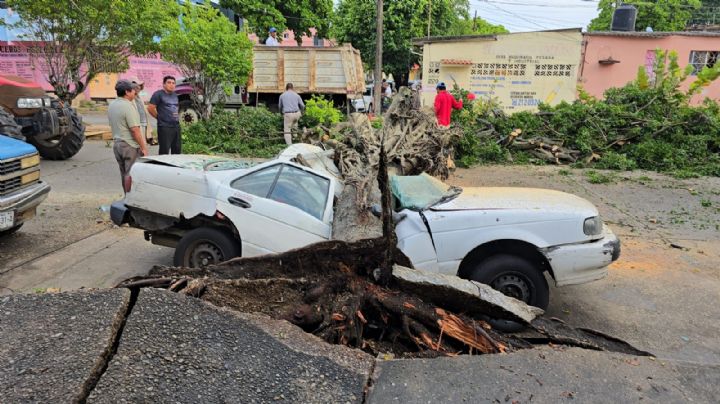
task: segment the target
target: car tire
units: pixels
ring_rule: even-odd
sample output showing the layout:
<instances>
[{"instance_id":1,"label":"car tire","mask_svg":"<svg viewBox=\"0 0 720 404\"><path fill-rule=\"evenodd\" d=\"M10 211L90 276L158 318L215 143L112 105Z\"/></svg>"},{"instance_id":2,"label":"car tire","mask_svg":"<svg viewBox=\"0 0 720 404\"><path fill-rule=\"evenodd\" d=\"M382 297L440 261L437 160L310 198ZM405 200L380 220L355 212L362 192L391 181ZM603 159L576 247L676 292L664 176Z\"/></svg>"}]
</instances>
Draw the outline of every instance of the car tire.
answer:
<instances>
[{"instance_id":1,"label":"car tire","mask_svg":"<svg viewBox=\"0 0 720 404\"><path fill-rule=\"evenodd\" d=\"M13 234L17 232L23 225L23 223L20 224L8 229L0 231L0 237L5 237Z\"/></svg>"},{"instance_id":2,"label":"car tire","mask_svg":"<svg viewBox=\"0 0 720 404\"><path fill-rule=\"evenodd\" d=\"M478 263L468 278L488 285L508 296L514 297L528 304L545 310L549 303L549 287L542 271L526 259L517 256L506 254L497 254L489 257Z\"/></svg>"},{"instance_id":3,"label":"car tire","mask_svg":"<svg viewBox=\"0 0 720 404\"><path fill-rule=\"evenodd\" d=\"M179 119L181 123L188 124L194 124L200 120L200 116L197 110L195 109L191 100L184 100L179 102Z\"/></svg>"},{"instance_id":4,"label":"car tire","mask_svg":"<svg viewBox=\"0 0 720 404\"><path fill-rule=\"evenodd\" d=\"M174 256L174 265L184 267L205 267L211 265L215 265L241 255L241 249L238 241L227 232L219 229L207 227L201 227L193 230L185 234L177 244Z\"/></svg>"},{"instance_id":5,"label":"car tire","mask_svg":"<svg viewBox=\"0 0 720 404\"><path fill-rule=\"evenodd\" d=\"M21 126L16 123L14 116L1 107L0 108L0 133L17 139L24 139Z\"/></svg>"},{"instance_id":6,"label":"car tire","mask_svg":"<svg viewBox=\"0 0 720 404\"><path fill-rule=\"evenodd\" d=\"M38 140L31 133L27 137L28 142L37 148L39 153L44 159L53 160L65 160L71 158L80 151L85 140L85 126L82 121L82 119L74 109L69 109L69 115L71 127L69 132L55 138L44 140Z\"/></svg>"}]
</instances>

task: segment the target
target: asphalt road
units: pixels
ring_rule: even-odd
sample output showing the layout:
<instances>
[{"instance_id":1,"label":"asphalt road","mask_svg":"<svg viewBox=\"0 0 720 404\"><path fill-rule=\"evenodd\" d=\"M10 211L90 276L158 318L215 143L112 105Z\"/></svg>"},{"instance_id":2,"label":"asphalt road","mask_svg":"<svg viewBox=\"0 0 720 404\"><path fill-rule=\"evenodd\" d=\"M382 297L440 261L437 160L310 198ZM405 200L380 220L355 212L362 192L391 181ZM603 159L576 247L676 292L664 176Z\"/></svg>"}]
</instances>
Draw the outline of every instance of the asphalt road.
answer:
<instances>
[{"instance_id":1,"label":"asphalt road","mask_svg":"<svg viewBox=\"0 0 720 404\"><path fill-rule=\"evenodd\" d=\"M720 307L717 303L720 292L720 231L720 178L705 178L682 181L650 173L637 172L619 175L612 184L590 184L582 170L563 171L556 167L492 166L458 171L449 181L461 185L516 185L555 188L576 193L598 205L602 214L623 240L623 253L619 262L611 266L609 277L593 283L553 289L547 315L560 318L573 325L593 328L624 339L641 349L652 352L660 359L692 364L720 364ZM41 161L42 177L53 187L50 196L41 206L36 217L17 234L0 241L0 295L48 288L73 289L110 287L129 277L146 273L155 264L171 265L173 250L146 243L140 230L113 227L102 207L122 197L118 170L110 148L104 141L87 141L81 152L69 161Z\"/></svg>"}]
</instances>

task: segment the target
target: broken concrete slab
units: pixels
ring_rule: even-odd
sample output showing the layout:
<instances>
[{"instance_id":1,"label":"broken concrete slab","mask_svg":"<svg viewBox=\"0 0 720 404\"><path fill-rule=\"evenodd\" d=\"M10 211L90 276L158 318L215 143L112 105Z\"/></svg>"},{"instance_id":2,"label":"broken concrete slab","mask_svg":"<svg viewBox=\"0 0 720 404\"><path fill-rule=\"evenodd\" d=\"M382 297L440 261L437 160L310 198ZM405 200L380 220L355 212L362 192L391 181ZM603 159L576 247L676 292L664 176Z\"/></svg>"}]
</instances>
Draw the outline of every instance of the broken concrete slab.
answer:
<instances>
[{"instance_id":1,"label":"broken concrete slab","mask_svg":"<svg viewBox=\"0 0 720 404\"><path fill-rule=\"evenodd\" d=\"M53 294L16 294L0 298L0 388L0 402L72 402L82 396L91 377L101 367L110 351L115 334L123 320L130 297L130 290L117 289L93 292L76 292Z\"/></svg>"},{"instance_id":2,"label":"broken concrete slab","mask_svg":"<svg viewBox=\"0 0 720 404\"><path fill-rule=\"evenodd\" d=\"M428 360L406 360L378 361L374 384L368 396L368 403L411 402L470 402L474 403L529 402L550 403L574 400L581 402L717 402L717 381L720 377L720 366L703 366L661 362L657 359L576 348L553 348L545 347L500 355L466 356Z\"/></svg>"},{"instance_id":3,"label":"broken concrete slab","mask_svg":"<svg viewBox=\"0 0 720 404\"><path fill-rule=\"evenodd\" d=\"M372 357L356 350L328 344L283 321L265 320L258 316L240 315L236 312L215 307L197 299L174 293L152 289L142 289L127 322L117 352L88 401L106 403L131 402L265 402L277 400L288 400L294 402L360 402L373 365Z\"/></svg>"},{"instance_id":4,"label":"broken concrete slab","mask_svg":"<svg viewBox=\"0 0 720 404\"><path fill-rule=\"evenodd\" d=\"M399 283L401 290L422 296L424 300L428 299L434 305L470 315L488 315L494 318L521 322L526 324L544 313L542 309L528 305L521 301L507 296L493 289L489 286L478 282L462 279L455 276L428 272L395 265L393 269L393 280Z\"/></svg>"}]
</instances>

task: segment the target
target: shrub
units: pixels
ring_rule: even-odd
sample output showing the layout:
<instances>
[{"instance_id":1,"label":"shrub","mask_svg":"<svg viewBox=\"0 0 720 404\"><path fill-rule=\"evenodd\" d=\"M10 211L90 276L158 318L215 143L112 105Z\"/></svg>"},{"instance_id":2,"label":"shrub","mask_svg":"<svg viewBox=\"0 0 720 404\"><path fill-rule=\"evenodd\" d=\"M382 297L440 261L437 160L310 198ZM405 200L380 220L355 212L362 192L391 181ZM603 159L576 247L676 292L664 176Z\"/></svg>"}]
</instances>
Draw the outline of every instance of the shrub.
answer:
<instances>
[{"instance_id":1,"label":"shrub","mask_svg":"<svg viewBox=\"0 0 720 404\"><path fill-rule=\"evenodd\" d=\"M314 128L320 125L328 127L341 121L343 117L342 112L335 108L332 100L326 99L321 96L313 95L312 98L305 102L305 111L300 120L299 125L300 127Z\"/></svg>"},{"instance_id":2,"label":"shrub","mask_svg":"<svg viewBox=\"0 0 720 404\"><path fill-rule=\"evenodd\" d=\"M220 110L214 113L208 120L200 121L184 127L182 131L183 147L184 152L189 153L207 154L226 153L238 154L244 157L254 157L271 158L286 146L282 136L282 115L270 111L265 108L244 107L235 112L231 112Z\"/></svg>"}]
</instances>

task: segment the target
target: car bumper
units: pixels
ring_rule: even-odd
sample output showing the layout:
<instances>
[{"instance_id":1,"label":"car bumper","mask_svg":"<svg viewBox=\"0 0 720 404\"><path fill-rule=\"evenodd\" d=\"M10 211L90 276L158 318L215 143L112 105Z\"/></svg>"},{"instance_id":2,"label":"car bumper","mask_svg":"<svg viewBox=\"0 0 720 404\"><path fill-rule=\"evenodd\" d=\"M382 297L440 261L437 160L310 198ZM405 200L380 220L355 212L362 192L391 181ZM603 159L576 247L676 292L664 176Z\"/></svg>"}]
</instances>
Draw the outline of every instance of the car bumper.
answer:
<instances>
[{"instance_id":1,"label":"car bumper","mask_svg":"<svg viewBox=\"0 0 720 404\"><path fill-rule=\"evenodd\" d=\"M546 248L542 251L549 261L555 281L557 286L581 284L604 278L608 273L607 265L618 259L621 251L620 241L612 231L606 225L602 239L587 243L565 245Z\"/></svg>"},{"instance_id":2,"label":"car bumper","mask_svg":"<svg viewBox=\"0 0 720 404\"><path fill-rule=\"evenodd\" d=\"M115 225L120 226L123 224L128 222L128 214L129 210L124 203L124 200L120 200L112 203L110 207L110 217L112 221Z\"/></svg>"},{"instance_id":3,"label":"car bumper","mask_svg":"<svg viewBox=\"0 0 720 404\"><path fill-rule=\"evenodd\" d=\"M47 183L40 181L32 185L11 194L0 197L0 213L13 212L13 224L9 228L17 226L29 219L35 216L36 207L45 200L51 188Z\"/></svg>"}]
</instances>

